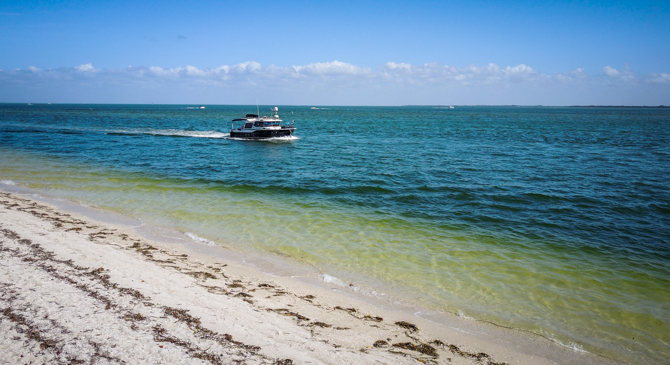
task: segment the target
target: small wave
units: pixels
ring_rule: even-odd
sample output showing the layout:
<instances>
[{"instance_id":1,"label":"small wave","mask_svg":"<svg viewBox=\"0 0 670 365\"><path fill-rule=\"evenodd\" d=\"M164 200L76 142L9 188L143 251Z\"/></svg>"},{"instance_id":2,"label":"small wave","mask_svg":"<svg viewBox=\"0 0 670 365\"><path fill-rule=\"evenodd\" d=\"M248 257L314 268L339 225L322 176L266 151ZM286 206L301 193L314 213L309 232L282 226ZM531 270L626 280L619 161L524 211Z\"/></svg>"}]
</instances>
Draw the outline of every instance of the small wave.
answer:
<instances>
[{"instance_id":1,"label":"small wave","mask_svg":"<svg viewBox=\"0 0 670 365\"><path fill-rule=\"evenodd\" d=\"M16 185L13 181L9 180L4 180L0 181L0 183L5 185L14 186Z\"/></svg>"},{"instance_id":2,"label":"small wave","mask_svg":"<svg viewBox=\"0 0 670 365\"><path fill-rule=\"evenodd\" d=\"M177 137L200 138L208 138L219 139L228 137L229 133L218 132L213 130L209 131L201 131L187 130L173 129L159 130L150 129L146 130L113 130L105 131L109 134L132 135L149 135L160 136Z\"/></svg>"},{"instance_id":3,"label":"small wave","mask_svg":"<svg viewBox=\"0 0 670 365\"><path fill-rule=\"evenodd\" d=\"M570 349L574 351L584 353L588 353L588 351L584 350L582 346L578 344L574 343L565 344L560 341L557 340L552 338L551 340L559 345Z\"/></svg>"},{"instance_id":4,"label":"small wave","mask_svg":"<svg viewBox=\"0 0 670 365\"><path fill-rule=\"evenodd\" d=\"M396 192L393 190L387 189L382 187L376 186L362 185L364 186L358 186L351 189L352 192L362 194L373 194L377 193L382 194L391 194Z\"/></svg>"},{"instance_id":5,"label":"small wave","mask_svg":"<svg viewBox=\"0 0 670 365\"><path fill-rule=\"evenodd\" d=\"M214 242L200 237L194 234L187 232L184 233L184 234L193 240L197 242L204 243L211 246L215 245L215 243Z\"/></svg>"},{"instance_id":6,"label":"small wave","mask_svg":"<svg viewBox=\"0 0 670 365\"><path fill-rule=\"evenodd\" d=\"M571 349L571 350L583 353L589 353L588 351L584 350L582 346L576 343L572 342L566 344L561 341L557 339L556 339L554 335L543 330L540 330L538 334L543 337L547 338L549 340L563 347Z\"/></svg>"},{"instance_id":7,"label":"small wave","mask_svg":"<svg viewBox=\"0 0 670 365\"><path fill-rule=\"evenodd\" d=\"M469 320L473 320L475 319L464 314L464 312L460 310L458 310L457 315L462 318L465 319Z\"/></svg>"},{"instance_id":8,"label":"small wave","mask_svg":"<svg viewBox=\"0 0 670 365\"><path fill-rule=\"evenodd\" d=\"M342 287L346 287L348 286L346 283L339 279L335 277L331 276L327 274L324 274L320 276L321 278L324 282L334 284Z\"/></svg>"}]
</instances>

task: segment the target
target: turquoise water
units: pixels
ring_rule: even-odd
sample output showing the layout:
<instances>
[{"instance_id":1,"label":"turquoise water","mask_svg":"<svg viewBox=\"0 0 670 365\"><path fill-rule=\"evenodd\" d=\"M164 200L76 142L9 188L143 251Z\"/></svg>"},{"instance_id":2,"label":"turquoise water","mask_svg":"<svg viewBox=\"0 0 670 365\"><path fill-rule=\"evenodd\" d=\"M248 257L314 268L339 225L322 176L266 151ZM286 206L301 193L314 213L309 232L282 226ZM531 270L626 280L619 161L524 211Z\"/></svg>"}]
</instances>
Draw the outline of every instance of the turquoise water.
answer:
<instances>
[{"instance_id":1,"label":"turquoise water","mask_svg":"<svg viewBox=\"0 0 670 365\"><path fill-rule=\"evenodd\" d=\"M229 247L274 253L314 265L324 273L426 307L533 331L568 346L633 363L668 363L670 348L670 109L520 107L332 107L321 109L279 105L280 116L297 124L295 140L243 141L226 139L231 120L256 111L256 106L212 106L194 110L182 105L36 105L0 104L0 180L131 215L147 222L170 226Z\"/></svg>"}]
</instances>

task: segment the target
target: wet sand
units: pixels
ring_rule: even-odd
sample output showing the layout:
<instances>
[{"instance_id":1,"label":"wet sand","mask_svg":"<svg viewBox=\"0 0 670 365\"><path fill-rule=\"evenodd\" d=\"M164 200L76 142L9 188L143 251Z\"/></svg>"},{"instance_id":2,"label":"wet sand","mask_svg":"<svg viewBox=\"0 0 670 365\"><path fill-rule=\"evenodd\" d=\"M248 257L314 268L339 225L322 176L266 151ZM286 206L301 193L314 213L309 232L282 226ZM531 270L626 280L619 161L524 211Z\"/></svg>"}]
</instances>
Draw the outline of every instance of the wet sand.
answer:
<instances>
[{"instance_id":1,"label":"wet sand","mask_svg":"<svg viewBox=\"0 0 670 365\"><path fill-rule=\"evenodd\" d=\"M440 364L612 364L617 362L562 346L540 336L446 314L432 320L417 315L415 309L377 303L323 282L264 271L234 258L236 254L214 255L207 251L226 249L208 246L195 250L187 245L151 240L126 225L107 223L18 194L0 191L0 362L8 364L76 363L227 364L414 364L418 362Z\"/></svg>"}]
</instances>

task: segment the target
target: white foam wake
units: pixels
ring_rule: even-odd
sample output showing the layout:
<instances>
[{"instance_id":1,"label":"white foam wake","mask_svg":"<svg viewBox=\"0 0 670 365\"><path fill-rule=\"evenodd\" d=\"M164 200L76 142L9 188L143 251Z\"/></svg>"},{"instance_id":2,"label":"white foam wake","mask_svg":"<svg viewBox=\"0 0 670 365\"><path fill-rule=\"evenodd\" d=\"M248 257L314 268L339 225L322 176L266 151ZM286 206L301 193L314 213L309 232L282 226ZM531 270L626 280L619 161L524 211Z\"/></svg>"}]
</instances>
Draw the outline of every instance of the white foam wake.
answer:
<instances>
[{"instance_id":1,"label":"white foam wake","mask_svg":"<svg viewBox=\"0 0 670 365\"><path fill-rule=\"evenodd\" d=\"M175 129L167 129L163 130L159 129L131 129L129 130L108 130L107 132L111 133L126 134L142 134L160 136L188 137L195 138L215 138L219 139L228 137L230 133L224 133L212 130L208 131L194 131Z\"/></svg>"}]
</instances>

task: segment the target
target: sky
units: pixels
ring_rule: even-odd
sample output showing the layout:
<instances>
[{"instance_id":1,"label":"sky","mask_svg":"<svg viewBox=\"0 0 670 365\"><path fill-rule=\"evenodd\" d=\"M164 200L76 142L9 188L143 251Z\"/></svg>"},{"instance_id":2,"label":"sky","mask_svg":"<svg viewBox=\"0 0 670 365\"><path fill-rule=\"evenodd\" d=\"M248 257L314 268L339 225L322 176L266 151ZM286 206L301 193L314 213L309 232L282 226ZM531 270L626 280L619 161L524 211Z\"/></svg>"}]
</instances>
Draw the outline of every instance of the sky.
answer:
<instances>
[{"instance_id":1,"label":"sky","mask_svg":"<svg viewBox=\"0 0 670 365\"><path fill-rule=\"evenodd\" d=\"M421 1L348 1L252 1L25 1L1 0L0 5L0 102L220 104L340 105L670 105L670 1Z\"/></svg>"}]
</instances>

